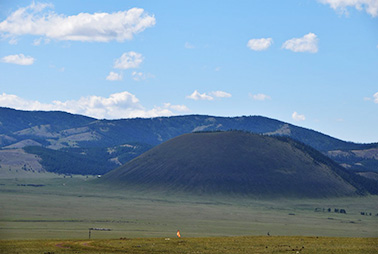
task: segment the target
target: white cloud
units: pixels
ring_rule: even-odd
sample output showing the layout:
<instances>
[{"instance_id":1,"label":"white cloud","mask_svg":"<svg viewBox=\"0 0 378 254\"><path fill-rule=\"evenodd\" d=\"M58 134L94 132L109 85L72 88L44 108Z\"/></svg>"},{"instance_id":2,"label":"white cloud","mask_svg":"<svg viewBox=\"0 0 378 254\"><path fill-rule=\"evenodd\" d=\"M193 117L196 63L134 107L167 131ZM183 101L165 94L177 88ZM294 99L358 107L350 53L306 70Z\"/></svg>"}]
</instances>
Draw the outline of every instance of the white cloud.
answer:
<instances>
[{"instance_id":1,"label":"white cloud","mask_svg":"<svg viewBox=\"0 0 378 254\"><path fill-rule=\"evenodd\" d=\"M18 44L18 40L16 38L12 38L9 40L9 44L12 45L17 45Z\"/></svg>"},{"instance_id":2,"label":"white cloud","mask_svg":"<svg viewBox=\"0 0 378 254\"><path fill-rule=\"evenodd\" d=\"M5 20L0 23L0 32L7 37L12 37L24 35L34 35L59 40L82 41L88 41L107 42L113 40L121 42L132 39L134 35L143 31L147 28L154 26L156 22L155 17L145 13L144 9L138 8L133 8L128 10L111 13L96 13L92 14L86 13L80 13L76 15L68 16L56 13L52 10L53 4L33 3L26 7L20 8L9 15Z\"/></svg>"},{"instance_id":3,"label":"white cloud","mask_svg":"<svg viewBox=\"0 0 378 254\"><path fill-rule=\"evenodd\" d=\"M22 54L18 54L16 55L12 55L6 56L1 59L1 61L5 63L9 63L21 65L31 65L33 64L35 60L34 58L30 56L26 56Z\"/></svg>"},{"instance_id":4,"label":"white cloud","mask_svg":"<svg viewBox=\"0 0 378 254\"><path fill-rule=\"evenodd\" d=\"M271 99L271 97L267 95L263 94L250 94L250 97L254 99L254 100L263 101L270 99Z\"/></svg>"},{"instance_id":5,"label":"white cloud","mask_svg":"<svg viewBox=\"0 0 378 254\"><path fill-rule=\"evenodd\" d=\"M317 36L313 33L309 33L300 38L294 38L286 41L282 46L282 48L296 52L305 52L316 53L318 50L318 40Z\"/></svg>"},{"instance_id":6,"label":"white cloud","mask_svg":"<svg viewBox=\"0 0 378 254\"><path fill-rule=\"evenodd\" d=\"M149 73L146 74L142 72L138 72L134 71L130 74L132 75L132 79L136 81L140 81L145 80L150 78L154 78L155 76Z\"/></svg>"},{"instance_id":7,"label":"white cloud","mask_svg":"<svg viewBox=\"0 0 378 254\"><path fill-rule=\"evenodd\" d=\"M378 1L376 0L317 0L320 2L324 4L329 4L331 8L337 11L342 14L348 15L349 14L347 8L349 7L353 7L360 11L364 10L369 14L374 17L378 17Z\"/></svg>"},{"instance_id":8,"label":"white cloud","mask_svg":"<svg viewBox=\"0 0 378 254\"><path fill-rule=\"evenodd\" d=\"M164 107L167 108L169 108L179 112L186 112L190 111L188 107L184 105L173 105L170 103L164 103Z\"/></svg>"},{"instance_id":9,"label":"white cloud","mask_svg":"<svg viewBox=\"0 0 378 254\"><path fill-rule=\"evenodd\" d=\"M373 102L378 104L378 92L377 92L371 97L364 97L363 100L366 101L373 101Z\"/></svg>"},{"instance_id":10,"label":"white cloud","mask_svg":"<svg viewBox=\"0 0 378 254\"><path fill-rule=\"evenodd\" d=\"M138 81L144 80L145 78L143 73L141 72L137 72L135 71L131 73L133 80Z\"/></svg>"},{"instance_id":11,"label":"white cloud","mask_svg":"<svg viewBox=\"0 0 378 254\"><path fill-rule=\"evenodd\" d=\"M171 105L170 108L176 111L181 112L186 112L190 111L188 107L184 105Z\"/></svg>"},{"instance_id":12,"label":"white cloud","mask_svg":"<svg viewBox=\"0 0 378 254\"><path fill-rule=\"evenodd\" d=\"M60 72L64 72L65 71L65 67L60 67L60 68L54 65L55 64L51 64L50 63L49 68L54 69Z\"/></svg>"},{"instance_id":13,"label":"white cloud","mask_svg":"<svg viewBox=\"0 0 378 254\"><path fill-rule=\"evenodd\" d=\"M34 40L32 44L32 45L37 46L41 45L41 44L43 40L45 45L46 44L50 43L50 39L41 37L39 38Z\"/></svg>"},{"instance_id":14,"label":"white cloud","mask_svg":"<svg viewBox=\"0 0 378 254\"><path fill-rule=\"evenodd\" d=\"M248 41L247 46L248 47L252 50L256 51L260 51L268 49L272 44L273 43L273 39L271 38L261 38L259 39L252 39Z\"/></svg>"},{"instance_id":15,"label":"white cloud","mask_svg":"<svg viewBox=\"0 0 378 254\"><path fill-rule=\"evenodd\" d=\"M211 100L215 99L213 97L206 94L207 93L200 94L196 89L192 94L186 97L186 98L196 100Z\"/></svg>"},{"instance_id":16,"label":"white cloud","mask_svg":"<svg viewBox=\"0 0 378 254\"><path fill-rule=\"evenodd\" d=\"M185 48L190 49L194 49L195 47L195 46L188 42L186 42L184 46Z\"/></svg>"},{"instance_id":17,"label":"white cloud","mask_svg":"<svg viewBox=\"0 0 378 254\"><path fill-rule=\"evenodd\" d=\"M116 59L113 67L117 69L123 69L138 68L139 66L143 61L143 56L139 53L132 51L131 51L123 54L122 55L119 59Z\"/></svg>"},{"instance_id":18,"label":"white cloud","mask_svg":"<svg viewBox=\"0 0 378 254\"><path fill-rule=\"evenodd\" d=\"M304 121L306 119L304 115L299 114L296 112L295 111L292 115L292 119L296 121Z\"/></svg>"},{"instance_id":19,"label":"white cloud","mask_svg":"<svg viewBox=\"0 0 378 254\"><path fill-rule=\"evenodd\" d=\"M112 72L110 72L108 76L107 75L106 80L113 81L119 81L123 79L122 75L118 73Z\"/></svg>"},{"instance_id":20,"label":"white cloud","mask_svg":"<svg viewBox=\"0 0 378 254\"><path fill-rule=\"evenodd\" d=\"M101 119L103 118L110 119L142 117L146 117L169 116L174 114L167 108L155 107L152 109L148 110L143 107L136 96L126 91L112 94L109 97L93 96L82 97L77 100L71 100L63 102L59 101L54 101L51 103L42 103L37 101L27 100L17 96L4 93L0 95L0 106L13 108L23 110L58 110L72 113L85 115Z\"/></svg>"},{"instance_id":21,"label":"white cloud","mask_svg":"<svg viewBox=\"0 0 378 254\"><path fill-rule=\"evenodd\" d=\"M231 94L223 91L214 91L210 93L212 96L220 98L228 98L232 96Z\"/></svg>"},{"instance_id":22,"label":"white cloud","mask_svg":"<svg viewBox=\"0 0 378 254\"><path fill-rule=\"evenodd\" d=\"M46 106L41 103L36 101L31 101L25 100L15 95L3 93L4 94L0 94L0 106L4 107L8 107L18 109L28 109L33 110L42 109Z\"/></svg>"},{"instance_id":23,"label":"white cloud","mask_svg":"<svg viewBox=\"0 0 378 254\"><path fill-rule=\"evenodd\" d=\"M186 98L196 100L210 100L208 101L214 100L214 97L221 98L228 98L232 96L231 94L223 91L215 91L208 93L210 94L205 93L201 94L196 89L192 94L186 97Z\"/></svg>"},{"instance_id":24,"label":"white cloud","mask_svg":"<svg viewBox=\"0 0 378 254\"><path fill-rule=\"evenodd\" d=\"M33 43L34 46L39 46L41 43L43 39L42 37L39 38L34 40Z\"/></svg>"}]
</instances>

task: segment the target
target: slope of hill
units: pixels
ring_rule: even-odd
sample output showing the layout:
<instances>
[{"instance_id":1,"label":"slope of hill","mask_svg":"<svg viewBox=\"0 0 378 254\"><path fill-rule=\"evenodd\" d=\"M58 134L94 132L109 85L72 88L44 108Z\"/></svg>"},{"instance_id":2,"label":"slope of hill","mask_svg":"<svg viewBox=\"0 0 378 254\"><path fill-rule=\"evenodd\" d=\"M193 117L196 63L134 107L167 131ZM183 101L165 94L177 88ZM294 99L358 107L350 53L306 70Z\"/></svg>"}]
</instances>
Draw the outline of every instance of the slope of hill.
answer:
<instances>
[{"instance_id":1,"label":"slope of hill","mask_svg":"<svg viewBox=\"0 0 378 254\"><path fill-rule=\"evenodd\" d=\"M50 172L62 174L73 174L92 175L103 174L129 161L135 157L151 148L151 146L144 144L133 143L109 148L95 147L89 148L65 148L67 149L54 150L38 146L29 146L24 148L25 152L37 155L37 158L41 158L44 169Z\"/></svg>"},{"instance_id":2,"label":"slope of hill","mask_svg":"<svg viewBox=\"0 0 378 254\"><path fill-rule=\"evenodd\" d=\"M128 186L138 186L142 188L152 188L165 189L169 191L187 191L206 194L219 193L249 194L257 196L312 197L322 197L355 195L363 190L350 174L325 156L311 148L286 138L278 138L236 131L230 132L214 132L186 134L168 141L152 149L122 166L104 175L103 182Z\"/></svg>"},{"instance_id":3,"label":"slope of hill","mask_svg":"<svg viewBox=\"0 0 378 254\"><path fill-rule=\"evenodd\" d=\"M101 172L105 172L127 161L117 161L119 156L110 156L109 151L117 147L126 147L133 144L138 144L139 149L132 149L126 152L125 159L132 159L151 147L183 134L199 131L213 131L218 130L225 131L230 129L247 131L262 134L280 136L287 136L306 144L322 152L342 165L349 170L357 172L378 172L378 144L357 144L336 139L318 132L296 126L276 120L260 116L222 117L195 115L149 118L144 119L98 120L93 118L61 112L23 111L0 107L0 149L20 149L29 145L45 147L51 151L44 150L43 153L49 152L51 157L55 156L56 168L63 172L69 170L59 163L58 153L53 150L59 150L69 154L66 156L75 157L81 149L98 149L95 153L88 152L83 160L96 161L99 157L107 167L97 169ZM30 149L37 155L41 156L42 149ZM97 164L92 164L90 168L94 168ZM42 165L47 164L42 160Z\"/></svg>"},{"instance_id":4,"label":"slope of hill","mask_svg":"<svg viewBox=\"0 0 378 254\"><path fill-rule=\"evenodd\" d=\"M44 131L47 133L58 131L74 127L86 125L96 120L92 118L80 115L76 115L64 112L54 111L24 111L7 108L0 107L0 133L7 135L12 133L30 128L35 128L39 126L51 126ZM31 135L35 134L32 131L30 134Z\"/></svg>"}]
</instances>

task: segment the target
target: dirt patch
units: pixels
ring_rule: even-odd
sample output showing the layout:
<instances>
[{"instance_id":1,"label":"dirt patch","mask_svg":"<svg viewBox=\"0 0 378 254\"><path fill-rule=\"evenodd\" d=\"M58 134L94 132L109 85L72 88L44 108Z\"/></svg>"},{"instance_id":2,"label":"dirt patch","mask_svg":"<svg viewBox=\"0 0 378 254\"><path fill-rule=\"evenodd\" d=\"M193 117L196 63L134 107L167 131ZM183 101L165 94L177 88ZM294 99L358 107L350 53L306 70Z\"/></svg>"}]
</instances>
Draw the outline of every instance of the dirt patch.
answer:
<instances>
[{"instance_id":1,"label":"dirt patch","mask_svg":"<svg viewBox=\"0 0 378 254\"><path fill-rule=\"evenodd\" d=\"M93 248L95 246L90 245L94 242L92 241L88 242L85 242L81 243L82 246L89 247Z\"/></svg>"},{"instance_id":2,"label":"dirt patch","mask_svg":"<svg viewBox=\"0 0 378 254\"><path fill-rule=\"evenodd\" d=\"M69 249L72 247L66 246L64 246L64 243L59 243L55 245L56 247L65 249Z\"/></svg>"}]
</instances>

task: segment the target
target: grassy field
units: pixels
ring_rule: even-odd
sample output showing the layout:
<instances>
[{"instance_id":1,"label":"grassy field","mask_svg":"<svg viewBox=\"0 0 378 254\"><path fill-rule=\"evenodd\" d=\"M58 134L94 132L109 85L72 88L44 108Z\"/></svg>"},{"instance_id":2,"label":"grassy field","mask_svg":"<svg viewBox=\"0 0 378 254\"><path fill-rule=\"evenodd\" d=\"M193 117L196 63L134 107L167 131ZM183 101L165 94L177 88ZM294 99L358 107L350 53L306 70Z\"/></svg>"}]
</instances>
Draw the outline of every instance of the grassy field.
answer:
<instances>
[{"instance_id":1,"label":"grassy field","mask_svg":"<svg viewBox=\"0 0 378 254\"><path fill-rule=\"evenodd\" d=\"M374 254L378 252L377 242L378 238L348 238L314 237L260 236L250 236L248 237L229 237L185 238L127 238L108 240L58 240L0 241L0 253L5 253L9 254L18 253L32 254L43 253L52 253L56 254L61 253L129 253L297 253L310 253L357 254Z\"/></svg>"},{"instance_id":2,"label":"grassy field","mask_svg":"<svg viewBox=\"0 0 378 254\"><path fill-rule=\"evenodd\" d=\"M315 200L317 199L292 199L264 200L248 197L220 196L196 196L179 193L148 192L132 189L128 190L99 184L94 176L75 176L67 177L50 174L34 173L20 171L8 173L0 175L0 253L159 253L365 253L378 253L378 243L378 196ZM89 239L89 228L110 228L112 231L91 231L91 239ZM335 213L334 208L347 210L347 214ZM176 239L176 232L179 228L182 238Z\"/></svg>"},{"instance_id":3,"label":"grassy field","mask_svg":"<svg viewBox=\"0 0 378 254\"><path fill-rule=\"evenodd\" d=\"M243 236L247 235L258 236L269 234L273 236L298 236L369 237L378 237L378 200L378 196L318 200L312 199L298 199L260 200L256 198L224 196L191 196L180 193L149 193L141 191L120 189L95 183L95 177L74 176L70 178L51 174L33 178L20 176L16 178L0 178L0 239L88 239L88 227L109 228L113 231L92 231L92 239L114 239L124 237L132 238L139 237L174 237L178 228L184 237ZM334 208L347 210L347 214L334 213ZM315 208L320 208L320 212L315 212ZM361 211L370 215L360 215ZM326 212L329 207L332 212Z\"/></svg>"}]
</instances>

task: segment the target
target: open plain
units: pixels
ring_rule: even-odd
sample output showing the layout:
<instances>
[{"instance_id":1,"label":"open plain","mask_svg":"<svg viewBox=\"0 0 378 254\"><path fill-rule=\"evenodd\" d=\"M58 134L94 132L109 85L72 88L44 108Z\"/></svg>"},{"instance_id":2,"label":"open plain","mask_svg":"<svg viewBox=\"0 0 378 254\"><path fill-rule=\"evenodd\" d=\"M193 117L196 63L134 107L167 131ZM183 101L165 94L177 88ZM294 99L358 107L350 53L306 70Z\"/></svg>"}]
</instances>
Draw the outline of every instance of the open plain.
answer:
<instances>
[{"instance_id":1,"label":"open plain","mask_svg":"<svg viewBox=\"0 0 378 254\"><path fill-rule=\"evenodd\" d=\"M287 199L265 200L254 197L226 196L195 196L182 193L148 192L132 189L124 189L97 184L94 177L73 176L73 178L62 176L58 178L12 179L0 179L0 185L0 233L1 239L81 239L88 238L88 228L94 227L103 228L112 228L111 232L94 232L91 237L96 238L143 237L171 237L175 235L176 230L180 229L183 235L192 237L211 236L265 235L269 232L273 235L338 236L349 237L376 237L378 224L377 213L378 198L374 196L325 199ZM347 214L335 213L335 209L344 209Z\"/></svg>"}]
</instances>

